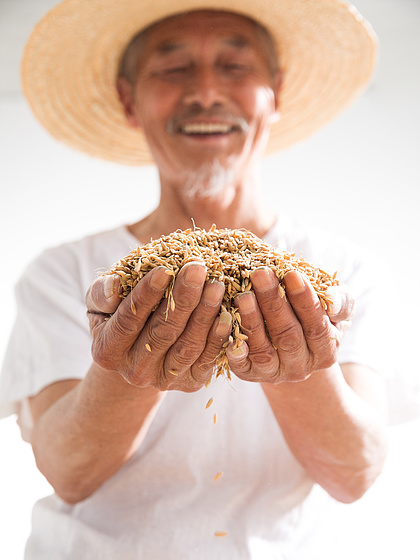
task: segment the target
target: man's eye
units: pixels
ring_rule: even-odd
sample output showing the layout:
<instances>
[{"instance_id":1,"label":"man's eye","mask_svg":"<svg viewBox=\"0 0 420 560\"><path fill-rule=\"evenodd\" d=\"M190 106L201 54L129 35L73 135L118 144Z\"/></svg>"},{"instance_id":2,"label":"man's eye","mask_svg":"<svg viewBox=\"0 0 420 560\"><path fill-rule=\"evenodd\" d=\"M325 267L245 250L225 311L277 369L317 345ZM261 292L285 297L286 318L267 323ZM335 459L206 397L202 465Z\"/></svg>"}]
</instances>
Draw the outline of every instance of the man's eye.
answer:
<instances>
[{"instance_id":1,"label":"man's eye","mask_svg":"<svg viewBox=\"0 0 420 560\"><path fill-rule=\"evenodd\" d=\"M246 65L247 64L233 63L228 63L224 65L224 69L228 71L238 71L245 72L250 70L250 66Z\"/></svg>"},{"instance_id":2,"label":"man's eye","mask_svg":"<svg viewBox=\"0 0 420 560\"><path fill-rule=\"evenodd\" d=\"M171 66L165 67L158 69L153 73L154 77L165 80L175 80L183 78L187 76L190 70L190 65L178 65L176 66Z\"/></svg>"},{"instance_id":3,"label":"man's eye","mask_svg":"<svg viewBox=\"0 0 420 560\"><path fill-rule=\"evenodd\" d=\"M189 67L187 66L175 66L177 67L172 67L164 69L162 72L162 74L171 75L173 75L185 73L189 70Z\"/></svg>"}]
</instances>

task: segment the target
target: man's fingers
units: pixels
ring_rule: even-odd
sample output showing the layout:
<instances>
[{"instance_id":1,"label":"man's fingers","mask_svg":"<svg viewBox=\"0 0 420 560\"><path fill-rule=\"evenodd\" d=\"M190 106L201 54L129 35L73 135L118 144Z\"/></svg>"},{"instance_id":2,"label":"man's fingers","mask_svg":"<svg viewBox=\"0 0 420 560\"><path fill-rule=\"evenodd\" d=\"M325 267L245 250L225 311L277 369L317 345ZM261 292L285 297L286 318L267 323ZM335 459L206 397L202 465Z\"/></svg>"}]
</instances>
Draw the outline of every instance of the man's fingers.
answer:
<instances>
[{"instance_id":1,"label":"man's fingers","mask_svg":"<svg viewBox=\"0 0 420 560\"><path fill-rule=\"evenodd\" d=\"M341 321L335 324L334 325L334 326L339 334L340 334L339 339L340 342L351 325L353 321Z\"/></svg>"},{"instance_id":2,"label":"man's fingers","mask_svg":"<svg viewBox=\"0 0 420 560\"><path fill-rule=\"evenodd\" d=\"M308 375L308 368L310 357L302 327L288 300L284 297L284 293L279 288L279 281L270 269L262 267L252 272L251 279L258 303L265 320L265 324L276 348L276 352L280 365L278 376L280 381L305 379Z\"/></svg>"},{"instance_id":3,"label":"man's fingers","mask_svg":"<svg viewBox=\"0 0 420 560\"><path fill-rule=\"evenodd\" d=\"M122 336L128 343L133 344L141 331L154 308L158 305L161 300L170 281L171 276L166 273L165 267L157 267L151 271L139 281L130 294L122 301L114 314L109 321L109 328L115 331L115 336Z\"/></svg>"},{"instance_id":4,"label":"man's fingers","mask_svg":"<svg viewBox=\"0 0 420 560\"><path fill-rule=\"evenodd\" d=\"M142 278L129 295L121 301L112 316L105 322L106 316L92 309L88 311L88 315L93 336L92 353L94 361L106 369L113 369L118 371L122 365L121 360L128 352L137 339L154 308L161 300L170 281L170 276L166 274L164 267L158 267ZM91 290L94 295L95 290Z\"/></svg>"},{"instance_id":5,"label":"man's fingers","mask_svg":"<svg viewBox=\"0 0 420 560\"><path fill-rule=\"evenodd\" d=\"M240 378L246 379L252 369L253 373L258 376L253 375L253 381L258 381L272 377L273 379L276 377L279 367L279 363L277 354L266 332L264 320L254 294L252 291L242 293L235 298L235 306L237 306L241 319L242 330L248 336L247 345L244 344L237 349L230 346L227 351L227 356L233 372Z\"/></svg>"},{"instance_id":6,"label":"man's fingers","mask_svg":"<svg viewBox=\"0 0 420 560\"><path fill-rule=\"evenodd\" d=\"M148 344L158 349L161 355L165 354L171 345L174 344L185 328L192 313L199 303L203 289L206 276L206 268L203 264L196 262L190 262L185 265L178 274L169 299L164 301L155 312L148 322L140 340L143 345Z\"/></svg>"},{"instance_id":7,"label":"man's fingers","mask_svg":"<svg viewBox=\"0 0 420 560\"><path fill-rule=\"evenodd\" d=\"M339 284L341 285L329 287L326 294L331 301L327 301L327 312L331 322L338 323L344 321L348 321L353 317L355 310L355 301L348 288L344 284Z\"/></svg>"},{"instance_id":8,"label":"man's fingers","mask_svg":"<svg viewBox=\"0 0 420 560\"><path fill-rule=\"evenodd\" d=\"M105 275L97 278L90 286L85 299L88 312L107 314L111 314L115 312L121 301L120 295L122 290L119 275Z\"/></svg>"},{"instance_id":9,"label":"man's fingers","mask_svg":"<svg viewBox=\"0 0 420 560\"><path fill-rule=\"evenodd\" d=\"M332 324L321 304L309 280L302 274L296 271L291 271L285 275L284 280L287 296L302 327L306 342L311 354L312 360L312 369L315 370L329 367L336 361L338 345L340 338L338 331Z\"/></svg>"},{"instance_id":10,"label":"man's fingers","mask_svg":"<svg viewBox=\"0 0 420 560\"><path fill-rule=\"evenodd\" d=\"M209 332L220 309L225 289L223 282L207 282L204 287L199 303L192 313L183 332L169 350L165 360L165 364L170 371L182 372L190 368L201 355L206 345Z\"/></svg>"},{"instance_id":11,"label":"man's fingers","mask_svg":"<svg viewBox=\"0 0 420 560\"><path fill-rule=\"evenodd\" d=\"M104 322L108 316L114 313L117 309L121 302L120 295L122 291L119 275L105 275L96 279L90 286L87 291L85 299L87 310L87 315L89 322L89 327L91 332Z\"/></svg>"},{"instance_id":12,"label":"man's fingers","mask_svg":"<svg viewBox=\"0 0 420 560\"><path fill-rule=\"evenodd\" d=\"M216 364L216 360L223 346L228 340L232 326L232 319L229 312L222 312L214 321L208 335L206 345L203 351L192 367L192 376L199 382L201 386L212 376L214 368Z\"/></svg>"},{"instance_id":13,"label":"man's fingers","mask_svg":"<svg viewBox=\"0 0 420 560\"><path fill-rule=\"evenodd\" d=\"M185 265L178 274L169 299L163 300L152 315L146 298L148 314L144 319L143 328L136 333L136 337L132 342L131 352L135 358L135 365L130 373L130 381L137 385L135 378L144 371L151 371L160 372L157 381L163 387L166 382L164 362L167 352L183 332L192 313L199 303L207 273L206 267L201 262L190 262ZM137 310L135 319L132 324L136 322L139 315L139 310Z\"/></svg>"},{"instance_id":14,"label":"man's fingers","mask_svg":"<svg viewBox=\"0 0 420 560\"><path fill-rule=\"evenodd\" d=\"M238 377L245 380L249 380L249 377L252 373L252 369L253 365L249 357L249 347L245 341L239 347L235 347L234 343L230 344L227 349L227 353L226 353L231 371ZM254 378L251 380L256 381Z\"/></svg>"}]
</instances>

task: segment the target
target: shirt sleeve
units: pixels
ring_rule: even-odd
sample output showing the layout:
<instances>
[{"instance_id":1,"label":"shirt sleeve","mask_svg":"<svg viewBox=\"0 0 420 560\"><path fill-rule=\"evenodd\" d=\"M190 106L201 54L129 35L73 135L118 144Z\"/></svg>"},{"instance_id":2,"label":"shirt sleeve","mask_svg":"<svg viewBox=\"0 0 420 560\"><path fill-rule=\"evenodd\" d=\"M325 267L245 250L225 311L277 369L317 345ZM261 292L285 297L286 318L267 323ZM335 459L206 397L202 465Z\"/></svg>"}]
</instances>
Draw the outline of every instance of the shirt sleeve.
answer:
<instances>
[{"instance_id":1,"label":"shirt sleeve","mask_svg":"<svg viewBox=\"0 0 420 560\"><path fill-rule=\"evenodd\" d=\"M79 269L77 255L66 245L46 251L27 268L17 285L15 290L17 311L16 319L5 356L0 379L0 418L15 413L24 439L29 441L32 423L27 402L28 397L36 394L49 384L66 379L82 379L90 366L91 359L90 350L91 342L84 300L85 288Z\"/></svg>"},{"instance_id":2,"label":"shirt sleeve","mask_svg":"<svg viewBox=\"0 0 420 560\"><path fill-rule=\"evenodd\" d=\"M360 250L351 263L351 274L348 270L343 273L343 281L348 285L356 300L356 310L350 327L344 337L339 355L339 363L356 363L367 366L376 371L386 379L388 397L389 423L395 424L411 420L420 416L420 380L414 369L403 362L398 355L400 348L398 340L402 319L397 305L393 304L389 294L391 289L386 263L380 258Z\"/></svg>"},{"instance_id":3,"label":"shirt sleeve","mask_svg":"<svg viewBox=\"0 0 420 560\"><path fill-rule=\"evenodd\" d=\"M405 422L420 417L420 378L418 364L413 358L414 354L404 356L404 342L400 340L405 327L400 300L390 297L395 290L393 283L394 272L385 260L363 247L357 246L347 239L318 228L307 228L299 222L291 222L284 243L286 251L291 249L315 265L331 273L336 272L340 283L347 285L356 301L356 311L351 324L343 339L338 358L340 363L355 363L366 366L378 372L385 379L388 395L389 423L394 424Z\"/></svg>"}]
</instances>

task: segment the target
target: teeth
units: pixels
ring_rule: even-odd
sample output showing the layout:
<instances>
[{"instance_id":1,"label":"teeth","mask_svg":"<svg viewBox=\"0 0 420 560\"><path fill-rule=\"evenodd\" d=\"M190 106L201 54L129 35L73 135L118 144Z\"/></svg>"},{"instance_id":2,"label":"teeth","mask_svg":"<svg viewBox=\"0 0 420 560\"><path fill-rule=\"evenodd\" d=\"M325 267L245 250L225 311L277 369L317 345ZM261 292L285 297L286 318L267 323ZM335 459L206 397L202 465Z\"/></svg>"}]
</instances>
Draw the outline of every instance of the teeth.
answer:
<instances>
[{"instance_id":1,"label":"teeth","mask_svg":"<svg viewBox=\"0 0 420 560\"><path fill-rule=\"evenodd\" d=\"M186 134L221 134L226 133L232 130L232 126L230 125L218 123L191 123L185 125L181 130Z\"/></svg>"}]
</instances>

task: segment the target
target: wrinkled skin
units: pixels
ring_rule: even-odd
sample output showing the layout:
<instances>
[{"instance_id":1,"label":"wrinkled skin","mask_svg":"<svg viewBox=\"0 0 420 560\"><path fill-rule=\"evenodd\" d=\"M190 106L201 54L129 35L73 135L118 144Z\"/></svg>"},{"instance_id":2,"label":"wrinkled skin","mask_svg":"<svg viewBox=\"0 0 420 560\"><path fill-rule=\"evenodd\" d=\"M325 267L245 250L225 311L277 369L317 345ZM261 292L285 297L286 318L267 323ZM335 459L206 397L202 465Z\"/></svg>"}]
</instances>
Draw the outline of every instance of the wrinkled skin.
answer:
<instances>
[{"instance_id":1,"label":"wrinkled skin","mask_svg":"<svg viewBox=\"0 0 420 560\"><path fill-rule=\"evenodd\" d=\"M205 282L206 270L201 263L189 263L183 267L174 285L175 310L171 310L166 299L152 312L163 296L171 278L163 268L154 269L140 281L129 297L121 301L118 288L118 277L109 276L94 282L87 294L88 313L93 340L93 359L102 368L119 372L128 383L141 387L154 387L160 390L174 389L189 392L199 390L211 376L216 358L230 334L231 326L228 313L218 318L225 285L218 282ZM237 296L235 302L241 315L243 330L250 338L235 350L233 344L228 347L228 358L232 371L239 377L247 381L275 383L303 380L316 371L330 366L335 363L343 331L353 309L353 300L349 297L342 297L344 290L335 288L329 294L335 298L335 314L331 319L341 319L337 327L325 312L308 280L298 272L288 273L285 278L287 298L281 296L278 289L278 281L272 271L262 268L252 273L253 291ZM109 298L105 298L104 282L108 283L107 293L113 292Z\"/></svg>"}]
</instances>

